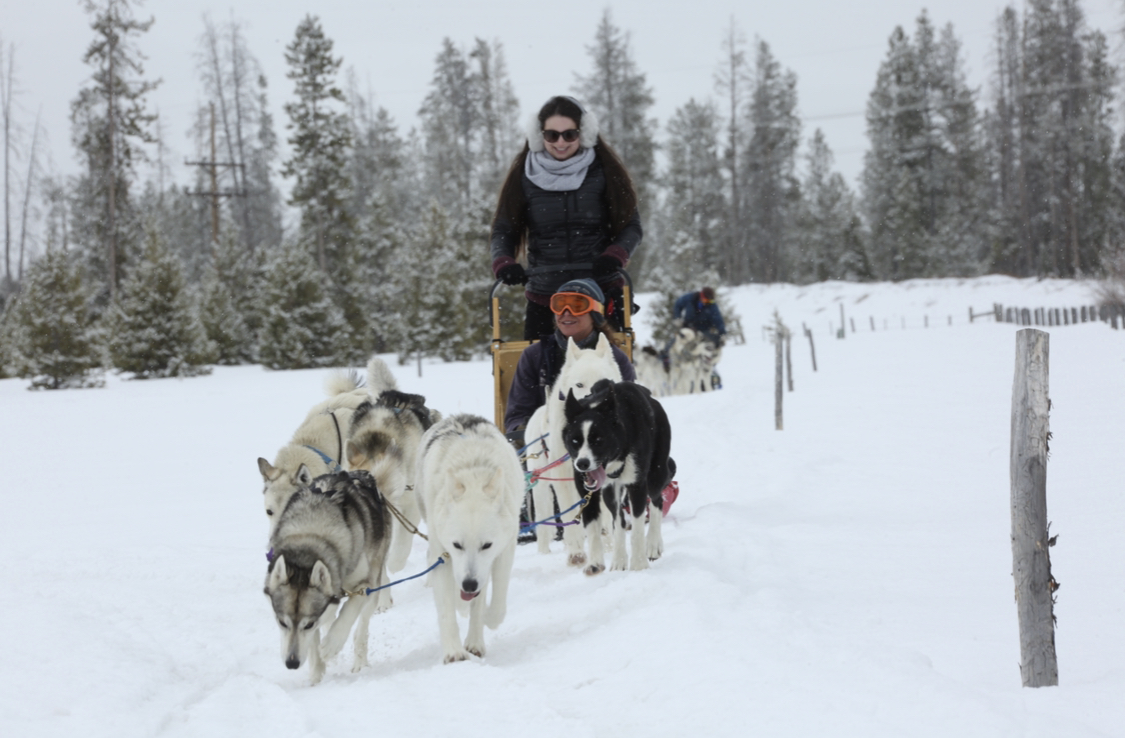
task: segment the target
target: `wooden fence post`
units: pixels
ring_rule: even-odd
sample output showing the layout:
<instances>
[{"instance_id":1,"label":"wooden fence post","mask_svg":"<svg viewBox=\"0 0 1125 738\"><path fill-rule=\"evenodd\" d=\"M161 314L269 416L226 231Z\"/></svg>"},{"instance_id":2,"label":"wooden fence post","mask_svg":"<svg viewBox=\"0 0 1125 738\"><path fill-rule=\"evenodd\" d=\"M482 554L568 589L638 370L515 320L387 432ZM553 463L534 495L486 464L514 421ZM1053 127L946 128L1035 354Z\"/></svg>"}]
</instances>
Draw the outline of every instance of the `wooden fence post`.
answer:
<instances>
[{"instance_id":1,"label":"wooden fence post","mask_svg":"<svg viewBox=\"0 0 1125 738\"><path fill-rule=\"evenodd\" d=\"M785 358L787 382L788 391L791 392L794 390L794 386L792 372L791 349L791 340L792 334L786 327L784 334L785 344Z\"/></svg>"},{"instance_id":2,"label":"wooden fence post","mask_svg":"<svg viewBox=\"0 0 1125 738\"><path fill-rule=\"evenodd\" d=\"M1055 686L1059 683L1055 649L1053 603L1058 584L1051 575L1049 551L1054 539L1050 538L1046 507L1046 470L1049 436L1049 334L1035 329L1023 329L1016 333L1016 358L1012 400L1010 464L1013 570L1019 626L1021 656L1020 667L1023 687Z\"/></svg>"},{"instance_id":3,"label":"wooden fence post","mask_svg":"<svg viewBox=\"0 0 1125 738\"><path fill-rule=\"evenodd\" d=\"M815 373L817 371L817 367L815 353L815 347L812 332L803 322L803 329L805 334L808 338L810 345L812 364L812 368Z\"/></svg>"},{"instance_id":4,"label":"wooden fence post","mask_svg":"<svg viewBox=\"0 0 1125 738\"><path fill-rule=\"evenodd\" d=\"M783 416L782 412L783 402L783 366L784 338L785 328L776 310L774 316L773 338L775 345L775 427L777 431L783 429Z\"/></svg>"}]
</instances>

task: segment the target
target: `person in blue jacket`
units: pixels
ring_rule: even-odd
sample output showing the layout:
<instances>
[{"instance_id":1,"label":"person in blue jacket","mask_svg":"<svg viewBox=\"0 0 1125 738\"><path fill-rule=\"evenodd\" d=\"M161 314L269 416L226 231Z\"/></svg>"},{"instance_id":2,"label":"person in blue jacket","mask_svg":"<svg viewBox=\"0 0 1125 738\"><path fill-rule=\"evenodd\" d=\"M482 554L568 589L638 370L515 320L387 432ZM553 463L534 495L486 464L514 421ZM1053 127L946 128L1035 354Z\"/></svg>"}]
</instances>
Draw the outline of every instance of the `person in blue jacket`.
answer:
<instances>
[{"instance_id":1,"label":"person in blue jacket","mask_svg":"<svg viewBox=\"0 0 1125 738\"><path fill-rule=\"evenodd\" d=\"M726 331L725 325L720 311L716 302L714 288L707 286L696 292L690 292L683 295L676 300L673 307L673 317L682 321L685 326L695 329L717 345L721 344Z\"/></svg>"},{"instance_id":2,"label":"person in blue jacket","mask_svg":"<svg viewBox=\"0 0 1125 738\"><path fill-rule=\"evenodd\" d=\"M584 278L569 281L561 285L549 301L554 316L555 332L525 349L520 357L509 393L504 422L504 430L510 442L520 449L524 444L524 431L527 422L536 409L546 403L546 392L558 377L566 358L567 340L572 337L580 349L592 349L596 347L599 334L608 332L604 311L604 294L594 279ZM620 369L624 381L635 381L636 375L634 367L622 350L613 345L613 355Z\"/></svg>"}]
</instances>

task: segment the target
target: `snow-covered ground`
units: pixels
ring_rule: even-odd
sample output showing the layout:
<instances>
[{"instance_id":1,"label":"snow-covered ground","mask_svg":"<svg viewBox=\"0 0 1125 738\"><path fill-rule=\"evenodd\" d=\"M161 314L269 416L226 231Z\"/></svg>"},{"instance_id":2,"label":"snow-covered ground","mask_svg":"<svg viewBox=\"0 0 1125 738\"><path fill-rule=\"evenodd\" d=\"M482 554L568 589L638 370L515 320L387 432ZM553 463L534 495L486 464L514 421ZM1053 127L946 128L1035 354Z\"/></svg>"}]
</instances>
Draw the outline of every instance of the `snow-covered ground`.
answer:
<instances>
[{"instance_id":1,"label":"snow-covered ground","mask_svg":"<svg viewBox=\"0 0 1125 738\"><path fill-rule=\"evenodd\" d=\"M101 390L27 392L25 380L0 381L0 458L5 477L0 518L0 628L7 638L0 671L0 734L7 736L329 736L350 735L567 736L1119 736L1125 723L1125 560L1119 527L1125 518L1125 333L1099 323L1050 329L1051 447L1048 486L1053 572L1061 584L1056 609L1059 688L1021 688L1010 548L1008 456L1015 327L967 317L999 303L1030 307L1091 304L1087 285L991 278L898 284L747 287L730 292L748 341L724 352L722 392L666 399L682 491L665 529L666 555L646 572L609 572L591 579L527 545L518 551L507 621L487 634L487 658L443 666L431 594L418 580L396 587L394 609L372 620L371 667L353 676L346 648L316 688L281 662L276 625L262 591L266 526L255 459L273 455L321 395L325 371L268 372L258 367L217 368L208 378L138 382L112 378ZM403 390L422 393L440 411L492 414L490 366L478 363L393 367ZM811 372L807 340L794 331L794 392L785 394L785 431L773 430L773 347L760 334L775 308L792 328L811 327L820 371ZM841 302L858 329L841 341L829 335ZM424 567L424 547L416 543L407 572Z\"/></svg>"}]
</instances>

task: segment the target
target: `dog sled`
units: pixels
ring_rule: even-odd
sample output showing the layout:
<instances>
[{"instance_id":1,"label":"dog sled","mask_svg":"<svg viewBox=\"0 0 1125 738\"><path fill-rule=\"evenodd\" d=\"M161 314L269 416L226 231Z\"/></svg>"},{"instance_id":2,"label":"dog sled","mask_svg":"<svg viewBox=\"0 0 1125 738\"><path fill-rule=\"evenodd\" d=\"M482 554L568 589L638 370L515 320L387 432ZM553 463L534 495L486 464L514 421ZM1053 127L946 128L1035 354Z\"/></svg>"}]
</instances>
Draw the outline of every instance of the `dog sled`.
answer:
<instances>
[{"instance_id":1,"label":"dog sled","mask_svg":"<svg viewBox=\"0 0 1125 738\"><path fill-rule=\"evenodd\" d=\"M508 396L522 351L535 342L526 340L512 341L504 341L502 337L501 324L502 311L498 289L504 283L497 279L490 291L490 321L492 329L491 349L494 392L494 402L495 422L498 427L503 428ZM618 272L624 279L623 293L624 297L623 330L619 332L611 330L611 337L615 345L625 352L626 356L632 361L635 338L631 324L632 310L632 284L628 273L622 270Z\"/></svg>"}]
</instances>

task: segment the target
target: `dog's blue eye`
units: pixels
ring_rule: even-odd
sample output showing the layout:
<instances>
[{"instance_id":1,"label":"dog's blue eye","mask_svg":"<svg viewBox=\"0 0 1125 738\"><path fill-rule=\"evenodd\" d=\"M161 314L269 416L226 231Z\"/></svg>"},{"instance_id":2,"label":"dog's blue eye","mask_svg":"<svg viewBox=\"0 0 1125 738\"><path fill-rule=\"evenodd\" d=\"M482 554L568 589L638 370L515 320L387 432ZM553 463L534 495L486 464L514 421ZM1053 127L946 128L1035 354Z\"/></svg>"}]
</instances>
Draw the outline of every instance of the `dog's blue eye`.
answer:
<instances>
[{"instance_id":1,"label":"dog's blue eye","mask_svg":"<svg viewBox=\"0 0 1125 738\"><path fill-rule=\"evenodd\" d=\"M316 621L313 621L304 626L304 628L306 631L311 629L316 625Z\"/></svg>"},{"instance_id":2,"label":"dog's blue eye","mask_svg":"<svg viewBox=\"0 0 1125 738\"><path fill-rule=\"evenodd\" d=\"M287 630L289 629L285 622L279 619L278 622L280 626L281 627Z\"/></svg>"},{"instance_id":3,"label":"dog's blue eye","mask_svg":"<svg viewBox=\"0 0 1125 738\"><path fill-rule=\"evenodd\" d=\"M489 549L492 545L491 541L486 543L482 544L481 549L481 550L485 550Z\"/></svg>"}]
</instances>

